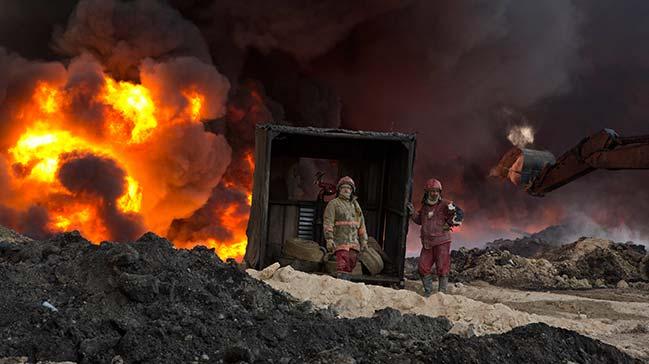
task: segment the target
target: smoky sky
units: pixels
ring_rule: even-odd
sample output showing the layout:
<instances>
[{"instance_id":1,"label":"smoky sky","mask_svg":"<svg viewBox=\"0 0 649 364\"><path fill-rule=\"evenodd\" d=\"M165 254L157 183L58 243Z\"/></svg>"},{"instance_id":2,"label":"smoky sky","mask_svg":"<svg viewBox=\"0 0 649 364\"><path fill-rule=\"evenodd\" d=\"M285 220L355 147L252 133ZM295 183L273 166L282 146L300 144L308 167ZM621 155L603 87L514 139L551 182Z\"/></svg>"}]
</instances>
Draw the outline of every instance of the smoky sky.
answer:
<instances>
[{"instance_id":1,"label":"smoky sky","mask_svg":"<svg viewBox=\"0 0 649 364\"><path fill-rule=\"evenodd\" d=\"M361 24L337 47L316 61L312 71L318 78L326 80L343 99L343 128L416 132L418 137L417 161L415 167L415 201L419 200L425 178L436 177L445 183L445 196L464 206L467 213L467 222L478 235L460 232L457 236L462 244L472 245L503 234L503 218L512 228L541 227L543 222L567 223L579 220L581 226L603 227L606 235L618 240L633 239L647 241L648 197L646 191L649 175L646 171L598 171L543 198L532 197L512 187L487 178L488 170L510 146L506 138L508 128L521 120L500 117L502 108L514 108L538 131L534 147L551 150L557 156L575 145L584 137L608 126L625 135L649 134L646 83L649 73L646 52L637 46L646 42L649 29L645 22L648 6L642 2L529 2L525 1L461 2L420 2ZM409 237L416 239L416 228Z\"/></svg>"},{"instance_id":2,"label":"smoky sky","mask_svg":"<svg viewBox=\"0 0 649 364\"><path fill-rule=\"evenodd\" d=\"M516 110L537 132L534 146L560 155L586 136L608 126L624 135L649 134L649 22L649 3L639 0L610 2L605 0L545 1L525 0L467 1L388 1L359 2L279 0L271 3L263 1L156 1L113 2L124 18L112 24L112 33L103 35L104 23L84 23L72 1L52 3L0 0L0 46L27 58L64 60L81 49L101 58L108 73L120 78L135 78L133 70L144 57L170 58L189 55L214 64L233 86L228 93L233 101L254 81L273 115L293 124L418 133L414 201L419 200L424 179L437 176L445 185L445 196L465 207L468 225L480 234L457 234L460 244L474 245L506 233L502 226L523 228L578 219L603 228L618 240L628 237L647 241L649 214L648 171L598 171L542 198L532 197L513 187L487 178L488 171L510 146L506 131L523 119L501 117L503 108ZM142 23L138 14L150 14L154 21ZM165 39L154 46L140 47L157 38ZM157 32L165 24L176 32ZM265 122L273 116L261 116L254 122ZM85 32L88 26L96 32Z\"/></svg>"},{"instance_id":3,"label":"smoky sky","mask_svg":"<svg viewBox=\"0 0 649 364\"><path fill-rule=\"evenodd\" d=\"M614 128L624 135L649 134L645 107L648 58L640 45L646 43L649 27L645 23L648 6L640 1L610 3L603 1L456 1L450 2L402 1L357 17L353 26L337 27L324 42L318 42L319 33L306 31L295 37L282 37L285 44L271 46L254 43L260 39L276 39L281 25L296 26L299 21L281 15L302 13L293 10L295 2L282 2L289 10L275 12L252 27L245 27L255 15L240 13L233 20L235 29L255 30L244 56L236 55L246 60L236 77L261 79L268 95L282 104L289 120L299 125L321 125L295 105L303 100L287 97L289 89L300 96L298 79L307 79L321 88L320 97L310 105L322 105L330 93L340 98L340 123L344 128L413 132L418 134L418 148L415 169L415 201L419 200L423 180L435 176L445 183L445 196L464 205L473 234L458 234L459 243L472 245L509 233L507 228L538 229L548 223L589 222L579 224L601 227L615 239L646 239L647 203L643 187L649 180L647 171L599 171L543 198L532 197L513 187L487 178L489 170L511 145L506 138L508 129L524 119L538 132L534 147L550 150L558 156L587 136L605 127ZM185 16L201 21L198 27L206 34L217 31L213 21L195 15L202 6L194 3L179 7ZM324 11L317 23L342 24L339 14ZM503 108L513 109L525 117L517 119L501 117ZM229 49L220 41L208 41L212 50ZM312 42L306 47L301 47L310 35Z\"/></svg>"},{"instance_id":4,"label":"smoky sky","mask_svg":"<svg viewBox=\"0 0 649 364\"><path fill-rule=\"evenodd\" d=\"M62 0L54 2L0 0L0 45L20 54L24 57L32 59L43 59L48 60L59 59L60 55L50 47L53 32L57 26L64 25L76 5L77 0Z\"/></svg>"}]
</instances>

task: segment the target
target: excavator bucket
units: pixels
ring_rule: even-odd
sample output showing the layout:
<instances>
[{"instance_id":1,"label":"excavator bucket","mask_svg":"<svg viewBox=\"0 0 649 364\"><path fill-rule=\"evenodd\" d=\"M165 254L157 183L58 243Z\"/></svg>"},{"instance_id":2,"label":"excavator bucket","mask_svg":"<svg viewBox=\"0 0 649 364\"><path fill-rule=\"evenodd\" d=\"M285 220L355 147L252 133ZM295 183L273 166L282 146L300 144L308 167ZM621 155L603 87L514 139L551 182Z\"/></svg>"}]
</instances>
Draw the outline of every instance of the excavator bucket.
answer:
<instances>
[{"instance_id":1,"label":"excavator bucket","mask_svg":"<svg viewBox=\"0 0 649 364\"><path fill-rule=\"evenodd\" d=\"M515 185L525 187L529 186L533 181L546 166L555 164L556 160L555 156L550 152L523 148L513 147L504 155L496 166L491 170L490 175L504 179L508 179Z\"/></svg>"}]
</instances>

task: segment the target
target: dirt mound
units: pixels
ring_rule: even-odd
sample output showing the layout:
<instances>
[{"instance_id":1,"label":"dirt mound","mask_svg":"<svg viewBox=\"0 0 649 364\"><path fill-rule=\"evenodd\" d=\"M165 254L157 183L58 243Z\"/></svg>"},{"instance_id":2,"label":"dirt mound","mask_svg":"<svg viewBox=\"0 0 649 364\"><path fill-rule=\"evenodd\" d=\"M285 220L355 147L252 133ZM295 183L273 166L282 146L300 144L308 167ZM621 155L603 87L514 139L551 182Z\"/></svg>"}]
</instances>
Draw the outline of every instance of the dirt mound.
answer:
<instances>
[{"instance_id":1,"label":"dirt mound","mask_svg":"<svg viewBox=\"0 0 649 364\"><path fill-rule=\"evenodd\" d=\"M622 280L633 282L649 280L649 276L646 263L649 258L644 246L631 243L616 243L609 240L592 238L582 238L575 242L546 252L541 256L552 261L560 274L575 277L579 279L603 280L608 284L614 284Z\"/></svg>"},{"instance_id":2,"label":"dirt mound","mask_svg":"<svg viewBox=\"0 0 649 364\"><path fill-rule=\"evenodd\" d=\"M603 239L591 238L581 238L574 243L552 248L547 247L537 253L534 258L521 257L507 250L488 247L484 249L475 248L470 250L462 248L451 252L451 280L463 282L481 280L499 286L531 290L548 289L586 289L596 287L614 287L619 281L636 282L648 281L649 257L644 246L628 243L622 244ZM416 278L416 259L407 262L406 269L414 269L414 273L406 271L407 277Z\"/></svg>"},{"instance_id":3,"label":"dirt mound","mask_svg":"<svg viewBox=\"0 0 649 364\"><path fill-rule=\"evenodd\" d=\"M32 239L22 235L12 230L2 226L0 226L0 244L7 243L19 243L32 241Z\"/></svg>"},{"instance_id":4,"label":"dirt mound","mask_svg":"<svg viewBox=\"0 0 649 364\"><path fill-rule=\"evenodd\" d=\"M576 220L572 220L563 224L550 226L540 231L533 233L528 233L512 229L512 231L523 235L519 238L513 239L499 239L486 243L487 248L503 250L507 250L514 254L524 257L531 258L538 258L545 253L565 245L573 243L580 240L593 240L587 236L607 238L611 234L600 227L586 221ZM596 240L609 241L604 239L598 239ZM629 245L635 245L631 241Z\"/></svg>"},{"instance_id":5,"label":"dirt mound","mask_svg":"<svg viewBox=\"0 0 649 364\"><path fill-rule=\"evenodd\" d=\"M533 234L526 234L523 237L515 239L498 239L485 244L487 248L502 250L507 250L513 254L524 257L531 258L549 250L570 242L565 240L567 236L571 234L572 228L567 225L551 226L543 230Z\"/></svg>"},{"instance_id":6,"label":"dirt mound","mask_svg":"<svg viewBox=\"0 0 649 364\"><path fill-rule=\"evenodd\" d=\"M556 268L548 261L544 259L530 259L514 255L507 251L493 250L487 250L483 252L469 251L459 251L451 253L453 261L451 275L452 280L464 282L468 281L481 280L497 285L515 288L542 289L549 287L556 287L560 284ZM564 288L579 288L572 286L567 286Z\"/></svg>"},{"instance_id":7,"label":"dirt mound","mask_svg":"<svg viewBox=\"0 0 649 364\"><path fill-rule=\"evenodd\" d=\"M514 288L535 290L548 289L581 289L592 288L592 284L586 279L580 279L560 273L553 263L545 259L534 259L521 257L506 251L488 249L484 250L461 250L451 252L452 260L452 266L450 276L451 280L455 281L466 282L479 280L488 282L495 285Z\"/></svg>"},{"instance_id":8,"label":"dirt mound","mask_svg":"<svg viewBox=\"0 0 649 364\"><path fill-rule=\"evenodd\" d=\"M13 245L0 257L0 358L29 356L31 361L48 360L88 363L109 363L118 356L126 363L222 362L288 363L311 362L315 363L352 362L427 362L434 356L438 362L463 362L486 358L495 358L504 363L559 359L594 363L617 362L634 362L631 358L610 346L575 333L542 325L532 325L504 335L467 339L447 334L451 326L447 319L402 314L392 309L379 310L372 318L338 319L332 309L314 309L310 303L301 303L219 260L212 250L200 247L189 250L175 250L168 241L148 233L136 242L91 244L76 233L66 233L45 242L31 241Z\"/></svg>"},{"instance_id":9,"label":"dirt mound","mask_svg":"<svg viewBox=\"0 0 649 364\"><path fill-rule=\"evenodd\" d=\"M516 328L506 334L477 337L467 340L463 340L457 336L446 337L439 346L430 348L423 353L425 358L435 358L435 363L504 363L508 362L515 363L592 363L609 360L616 363L622 363L629 359L622 357L613 357L603 353L593 357L589 354L581 355L574 355L575 347L588 353L601 350L597 345L593 346L593 340L571 331L553 328L549 333L550 327L542 323L538 323ZM545 353L538 352L536 340L541 337L549 343L552 349ZM492 345L514 348L511 353L505 354L496 350L486 352L481 348ZM467 353L460 356L453 349L459 346L465 347Z\"/></svg>"}]
</instances>

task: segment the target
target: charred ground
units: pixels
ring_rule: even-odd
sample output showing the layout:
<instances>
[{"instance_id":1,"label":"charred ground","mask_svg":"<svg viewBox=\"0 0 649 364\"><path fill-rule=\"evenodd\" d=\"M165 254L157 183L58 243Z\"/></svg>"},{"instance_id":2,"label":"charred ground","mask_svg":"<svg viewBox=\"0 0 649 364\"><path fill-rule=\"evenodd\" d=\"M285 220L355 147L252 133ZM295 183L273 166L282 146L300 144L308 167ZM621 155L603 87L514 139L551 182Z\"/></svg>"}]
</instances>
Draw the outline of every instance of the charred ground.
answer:
<instances>
[{"instance_id":1,"label":"charred ground","mask_svg":"<svg viewBox=\"0 0 649 364\"><path fill-rule=\"evenodd\" d=\"M234 267L220 261L213 251L200 247L189 250L177 250L166 240L148 233L135 242L91 244L76 232L58 235L48 241L2 240L0 247L0 357L29 356L31 360L69 360L84 363L109 362L119 355L126 363L172 362L251 362L266 363L402 362L406 363L429 362L556 362L568 360L585 363L634 362L632 358L610 346L576 333L539 324L524 326L505 334L466 339L447 333L452 324L444 318L404 315L390 309L378 311L373 318L339 319L332 310L319 310L276 291ZM44 301L50 303L57 311L43 306Z\"/></svg>"}]
</instances>

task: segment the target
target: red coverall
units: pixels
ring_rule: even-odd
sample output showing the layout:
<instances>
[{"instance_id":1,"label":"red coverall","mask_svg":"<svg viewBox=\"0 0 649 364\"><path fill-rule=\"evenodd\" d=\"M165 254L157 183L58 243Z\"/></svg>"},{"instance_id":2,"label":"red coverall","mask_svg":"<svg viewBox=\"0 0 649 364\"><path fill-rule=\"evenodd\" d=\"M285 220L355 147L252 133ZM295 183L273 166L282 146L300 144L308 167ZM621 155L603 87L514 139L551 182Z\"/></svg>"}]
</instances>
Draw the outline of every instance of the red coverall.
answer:
<instances>
[{"instance_id":1,"label":"red coverall","mask_svg":"<svg viewBox=\"0 0 649 364\"><path fill-rule=\"evenodd\" d=\"M421 234L422 248L419 260L418 270L421 276L431 275L433 263L436 267L436 272L438 276L447 276L450 271L450 255L451 235L448 229L448 222L454 217L454 212L448 208L451 201L440 199L440 201L434 205L430 205L424 204L420 210L412 216L412 221L421 226Z\"/></svg>"}]
</instances>

